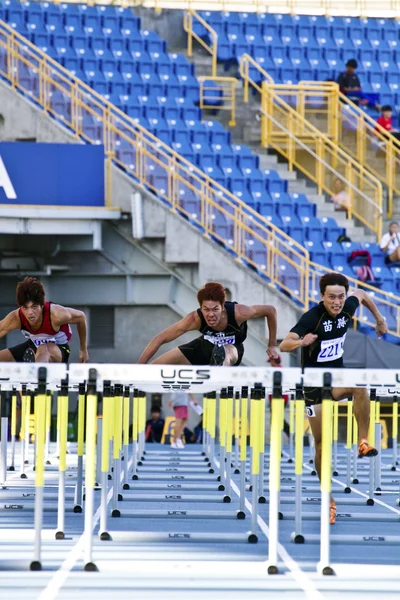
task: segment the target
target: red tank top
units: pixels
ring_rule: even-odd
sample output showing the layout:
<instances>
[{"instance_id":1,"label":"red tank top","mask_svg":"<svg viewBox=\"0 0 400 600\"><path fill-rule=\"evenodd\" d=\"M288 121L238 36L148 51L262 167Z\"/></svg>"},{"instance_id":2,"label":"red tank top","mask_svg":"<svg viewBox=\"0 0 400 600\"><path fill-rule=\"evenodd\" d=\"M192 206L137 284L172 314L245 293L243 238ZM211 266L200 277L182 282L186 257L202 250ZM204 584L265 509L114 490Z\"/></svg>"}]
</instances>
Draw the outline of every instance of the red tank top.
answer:
<instances>
[{"instance_id":1,"label":"red tank top","mask_svg":"<svg viewBox=\"0 0 400 600\"><path fill-rule=\"evenodd\" d=\"M37 330L33 331L30 326L29 323L24 316L21 309L19 309L19 316L21 324L21 331L24 336L32 341L37 346L51 342L60 345L67 344L71 338L72 332L69 324L62 325L58 331L54 331L51 321L51 316L50 312L51 302L45 302L43 309L41 327Z\"/></svg>"}]
</instances>

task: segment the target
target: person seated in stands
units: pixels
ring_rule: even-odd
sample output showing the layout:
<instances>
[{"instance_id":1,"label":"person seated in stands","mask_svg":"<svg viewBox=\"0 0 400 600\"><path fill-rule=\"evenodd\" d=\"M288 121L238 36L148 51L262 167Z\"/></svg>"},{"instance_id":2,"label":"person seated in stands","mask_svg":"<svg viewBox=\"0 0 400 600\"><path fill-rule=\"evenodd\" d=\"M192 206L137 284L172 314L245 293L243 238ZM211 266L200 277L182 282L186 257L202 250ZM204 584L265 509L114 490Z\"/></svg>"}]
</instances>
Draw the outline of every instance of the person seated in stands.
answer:
<instances>
[{"instance_id":1,"label":"person seated in stands","mask_svg":"<svg viewBox=\"0 0 400 600\"><path fill-rule=\"evenodd\" d=\"M392 134L396 139L400 139L400 132L393 127L393 117L392 119L393 111L391 105L384 105L381 110L381 116L377 120L377 125L380 125L386 132ZM385 145L383 140L380 144Z\"/></svg>"},{"instance_id":2,"label":"person seated in stands","mask_svg":"<svg viewBox=\"0 0 400 600\"><path fill-rule=\"evenodd\" d=\"M146 422L145 437L145 441L151 443L161 443L162 436L165 422L161 417L161 409L157 406L153 406L151 410L151 419L147 420Z\"/></svg>"},{"instance_id":3,"label":"person seated in stands","mask_svg":"<svg viewBox=\"0 0 400 600\"><path fill-rule=\"evenodd\" d=\"M344 182L338 176L333 182L332 188L333 190L333 195L331 196L331 200L335 206L335 211L345 211L347 212L350 207L350 203L349 194L346 192Z\"/></svg>"},{"instance_id":4,"label":"person seated in stands","mask_svg":"<svg viewBox=\"0 0 400 600\"><path fill-rule=\"evenodd\" d=\"M385 263L400 262L400 241L399 226L398 222L394 221L389 224L389 231L383 235L380 242L380 246L381 250L385 253Z\"/></svg>"},{"instance_id":5,"label":"person seated in stands","mask_svg":"<svg viewBox=\"0 0 400 600\"><path fill-rule=\"evenodd\" d=\"M349 59L346 64L346 70L339 75L337 81L341 92L350 100L357 105L365 106L369 105L378 109L380 108L375 100L376 94L366 94L362 91L362 87L356 71L358 64L355 59Z\"/></svg>"}]
</instances>

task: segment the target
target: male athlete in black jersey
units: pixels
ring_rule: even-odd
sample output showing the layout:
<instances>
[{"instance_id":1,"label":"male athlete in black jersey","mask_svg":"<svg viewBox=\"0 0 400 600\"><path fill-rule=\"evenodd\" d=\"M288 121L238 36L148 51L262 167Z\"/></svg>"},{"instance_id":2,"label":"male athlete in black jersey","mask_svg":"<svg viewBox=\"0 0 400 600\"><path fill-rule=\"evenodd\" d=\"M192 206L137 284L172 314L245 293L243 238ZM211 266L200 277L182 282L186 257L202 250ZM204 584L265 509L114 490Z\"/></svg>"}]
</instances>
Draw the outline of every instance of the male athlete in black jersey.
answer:
<instances>
[{"instance_id":1,"label":"male athlete in black jersey","mask_svg":"<svg viewBox=\"0 0 400 600\"><path fill-rule=\"evenodd\" d=\"M368 308L376 320L376 331L379 337L388 331L384 319L371 299L364 291L358 290L347 297L349 286L347 278L339 273L328 273L320 279L321 302L303 315L280 345L281 352L290 352L300 347L302 351L302 367L339 368L343 368L343 353L346 334L354 314L361 303ZM370 415L369 395L367 389L353 388L333 388L332 395L334 400L341 400L353 396L354 400L354 411L358 426L359 438L358 457L375 456L378 450L370 446L367 439ZM321 388L305 388L304 392L310 425L315 441L315 464L320 477L321 453ZM336 506L332 498L331 503L330 522L334 524L336 516Z\"/></svg>"},{"instance_id":2,"label":"male athlete in black jersey","mask_svg":"<svg viewBox=\"0 0 400 600\"><path fill-rule=\"evenodd\" d=\"M266 316L269 330L269 341L267 351L268 356L273 358L277 357L276 338L277 325L276 310L273 306L265 305L248 306L226 301L225 289L220 283L210 282L200 289L197 295L200 308L190 313L178 322L168 328L152 339L139 358L139 364L144 364L149 361L163 344L173 341L185 333L194 330L200 330L202 336L165 353L151 363L164 364L220 365L229 366L236 366L240 364L244 353L243 343L247 335L247 320Z\"/></svg>"}]
</instances>

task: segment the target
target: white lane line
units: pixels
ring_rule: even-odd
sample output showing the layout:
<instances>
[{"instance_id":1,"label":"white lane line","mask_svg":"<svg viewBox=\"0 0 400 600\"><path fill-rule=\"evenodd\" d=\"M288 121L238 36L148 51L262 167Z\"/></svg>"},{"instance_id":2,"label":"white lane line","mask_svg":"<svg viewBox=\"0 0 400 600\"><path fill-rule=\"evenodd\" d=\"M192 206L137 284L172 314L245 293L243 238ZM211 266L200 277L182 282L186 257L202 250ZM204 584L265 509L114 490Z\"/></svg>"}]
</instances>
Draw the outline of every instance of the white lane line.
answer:
<instances>
[{"instance_id":1,"label":"white lane line","mask_svg":"<svg viewBox=\"0 0 400 600\"><path fill-rule=\"evenodd\" d=\"M58 570L49 582L45 589L40 594L37 598L37 600L54 600L57 596L69 573L73 568L83 552L84 541L85 541L84 535L83 533L70 551ZM101 507L100 505L94 516L93 529L94 530L100 518L101 511ZM111 487L107 496L107 505L108 505L113 496L113 487ZM128 469L131 467L132 458L128 464ZM123 479L123 470L121 473L121 482Z\"/></svg>"},{"instance_id":2,"label":"white lane line","mask_svg":"<svg viewBox=\"0 0 400 600\"><path fill-rule=\"evenodd\" d=\"M324 598L323 594L318 590L314 583L300 567L298 563L291 557L282 544L278 542L278 551L281 558L288 570L292 573L294 578L310 600L323 600ZM258 525L268 540L269 536L269 528L267 524L259 514L257 518ZM236 494L236 495L240 497L240 490L231 478L231 487ZM252 514L252 507L250 502L245 498L245 505L248 511ZM220 467L220 462L214 457L214 462L219 469Z\"/></svg>"}]
</instances>

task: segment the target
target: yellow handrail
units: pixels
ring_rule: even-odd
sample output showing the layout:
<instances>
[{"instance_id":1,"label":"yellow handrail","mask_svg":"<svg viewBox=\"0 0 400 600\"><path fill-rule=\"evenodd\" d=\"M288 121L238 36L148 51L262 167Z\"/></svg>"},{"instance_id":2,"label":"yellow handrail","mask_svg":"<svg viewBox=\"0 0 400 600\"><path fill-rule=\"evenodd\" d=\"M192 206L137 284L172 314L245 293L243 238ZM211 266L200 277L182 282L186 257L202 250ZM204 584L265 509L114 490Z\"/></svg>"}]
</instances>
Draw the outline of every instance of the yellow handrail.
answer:
<instances>
[{"instance_id":1,"label":"yellow handrail","mask_svg":"<svg viewBox=\"0 0 400 600\"><path fill-rule=\"evenodd\" d=\"M339 147L334 141L320 131L285 101L276 90L286 89L285 86L273 84L263 79L265 71L250 57L246 54L241 57L241 77L246 77L250 86L261 92L261 143L263 147L271 146L288 160L290 170L294 167L298 168L310 179L316 183L320 194L324 191L334 198L337 193L335 182L340 181L346 195L346 206L349 217L353 216L380 238L382 231L383 195L381 182ZM249 62L260 73L261 85L250 77L248 66Z\"/></svg>"},{"instance_id":2,"label":"yellow handrail","mask_svg":"<svg viewBox=\"0 0 400 600\"><path fill-rule=\"evenodd\" d=\"M337 84L333 82L309 81L302 81L297 84L273 84L273 88L276 94L291 105L300 115L335 142L379 181L387 187L388 195L387 216L391 219L394 195L400 195L400 143L395 137L388 134L372 117L341 93Z\"/></svg>"},{"instance_id":3,"label":"yellow handrail","mask_svg":"<svg viewBox=\"0 0 400 600\"><path fill-rule=\"evenodd\" d=\"M169 147L66 70L6 24L0 21L0 45L6 52L6 61L0 63L0 73L15 89L23 92L42 107L44 111L59 120L71 130L77 139L104 144L106 160L110 171L112 162L120 166L134 178L143 189L152 191L162 200L168 203L173 211L184 216L207 236L228 247L235 255L237 260L255 269L272 286L283 290L296 299L301 307L308 309L308 251L258 213ZM38 86L32 91L23 84L23 68L28 69L30 76L37 76ZM69 112L59 109L54 99L56 93L62 93ZM85 126L88 119L90 127Z\"/></svg>"},{"instance_id":4,"label":"yellow handrail","mask_svg":"<svg viewBox=\"0 0 400 600\"><path fill-rule=\"evenodd\" d=\"M193 9L189 9L185 11L183 25L185 31L188 35L188 43L187 52L189 57L191 57L193 53L193 38L209 53L211 54L212 60L212 70L211 75L216 78L217 74L217 59L218 35L214 29ZM193 21L195 20L200 23L209 33L213 44L210 46L199 36L195 32L193 29Z\"/></svg>"},{"instance_id":5,"label":"yellow handrail","mask_svg":"<svg viewBox=\"0 0 400 600\"><path fill-rule=\"evenodd\" d=\"M254 66L260 73L263 81L267 81L268 83L273 84L274 82L273 78L261 67L257 61L247 54L242 54L239 65L239 71L241 76L243 80L244 98L244 102L247 103L249 98L249 86L252 85L261 95L262 91L261 85L258 85L255 81L251 79L249 74L250 66Z\"/></svg>"},{"instance_id":6,"label":"yellow handrail","mask_svg":"<svg viewBox=\"0 0 400 600\"><path fill-rule=\"evenodd\" d=\"M238 80L232 77L224 77L202 76L197 78L200 84L200 108L203 110L226 110L230 111L230 117L229 126L233 128L236 124L236 87ZM218 92L222 93L219 97L214 94Z\"/></svg>"}]
</instances>

